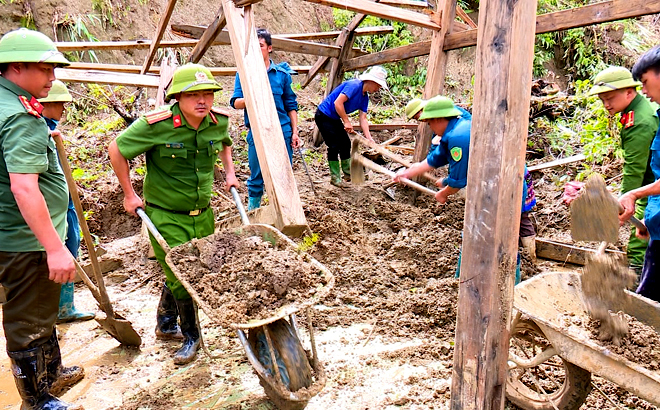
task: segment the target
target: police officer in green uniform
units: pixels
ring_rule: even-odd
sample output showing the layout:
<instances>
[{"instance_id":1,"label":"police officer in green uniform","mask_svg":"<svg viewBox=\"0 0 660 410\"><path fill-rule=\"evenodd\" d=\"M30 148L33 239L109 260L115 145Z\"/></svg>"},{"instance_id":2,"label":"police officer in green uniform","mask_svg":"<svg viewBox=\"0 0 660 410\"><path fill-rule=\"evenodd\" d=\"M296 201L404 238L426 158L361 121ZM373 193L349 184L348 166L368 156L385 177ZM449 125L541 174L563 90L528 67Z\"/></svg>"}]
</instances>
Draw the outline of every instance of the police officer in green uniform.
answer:
<instances>
[{"instance_id":1,"label":"police officer in green uniform","mask_svg":"<svg viewBox=\"0 0 660 410\"><path fill-rule=\"evenodd\" d=\"M228 134L228 112L212 106L215 91L222 89L207 68L198 64L186 64L175 71L167 97L176 99L176 103L163 109L150 113L136 121L110 144L109 151L111 162L125 195L124 206L129 213L135 214L136 209L143 206L143 201L134 191L130 178L129 160L145 152L147 171L143 186L145 210L170 247L212 234L214 230L214 216L210 206L215 163L219 155L226 172L226 189L238 185L234 170L231 153L231 140ZM151 236L156 257L165 271L167 285L163 288L157 312L156 336L162 339L175 339L183 337L183 345L174 358L174 364L184 364L193 361L199 346L199 330L196 323L196 308L190 296L165 262L165 252ZM180 326L177 325L177 315L180 319Z\"/></svg>"},{"instance_id":2,"label":"police officer in green uniform","mask_svg":"<svg viewBox=\"0 0 660 410\"><path fill-rule=\"evenodd\" d=\"M634 80L630 71L623 67L612 66L598 73L594 80L594 84L588 95L598 95L609 115L621 114L620 122L621 126L620 138L624 156L623 175L621 186L621 194L654 182L655 178L649 165L650 147L659 124L658 117L656 113L657 105L651 102L635 90L642 84ZM644 257L647 246L647 242L636 237L633 226L627 249L627 253L630 265L639 272L644 264ZM640 219L644 219L644 211L648 200L644 198L637 201L635 216Z\"/></svg>"},{"instance_id":3,"label":"police officer in green uniform","mask_svg":"<svg viewBox=\"0 0 660 410\"><path fill-rule=\"evenodd\" d=\"M22 409L79 409L83 407L66 403L53 396L85 376L82 368L76 366L68 368L63 367L55 328L61 284L72 281L76 272L72 258L64 244L68 198L68 191L64 175L57 159L55 144L49 135L49 129L41 115L42 106L36 99L46 97L55 78L54 71L55 67L69 64L50 39L42 33L26 29L19 29L5 34L0 40L0 210L0 299L2 303L4 332L13 375L22 401Z\"/></svg>"}]
</instances>

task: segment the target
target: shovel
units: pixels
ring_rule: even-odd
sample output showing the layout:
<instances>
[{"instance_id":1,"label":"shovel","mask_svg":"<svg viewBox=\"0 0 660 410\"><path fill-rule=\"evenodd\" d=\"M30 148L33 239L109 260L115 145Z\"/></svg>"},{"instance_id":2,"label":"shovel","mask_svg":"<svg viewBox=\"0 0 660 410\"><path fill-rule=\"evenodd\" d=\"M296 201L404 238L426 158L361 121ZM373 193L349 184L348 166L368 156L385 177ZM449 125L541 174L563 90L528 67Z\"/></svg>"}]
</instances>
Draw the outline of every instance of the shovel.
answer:
<instances>
[{"instance_id":1,"label":"shovel","mask_svg":"<svg viewBox=\"0 0 660 410\"><path fill-rule=\"evenodd\" d=\"M298 148L298 152L301 158L304 168L309 180L312 191L315 197L317 197L317 193L316 193L313 181L308 169L302 150L299 146ZM232 195L234 195L235 189L236 188L232 187ZM234 197L236 204L240 203L240 198L237 202L235 197ZM240 210L239 208L239 212L240 214Z\"/></svg>"},{"instance_id":2,"label":"shovel","mask_svg":"<svg viewBox=\"0 0 660 410\"><path fill-rule=\"evenodd\" d=\"M78 219L82 230L98 288L94 285L74 257L74 259L79 275L88 287L106 315L105 319L95 319L106 331L121 343L128 346L140 346L141 342L141 338L132 326L130 322L120 315L114 312L106 290L100 266L97 257L93 241L86 222L75 182L72 175L65 149L60 136L54 136L53 138L56 144L59 160L64 172L67 183L74 206L78 215Z\"/></svg>"}]
</instances>

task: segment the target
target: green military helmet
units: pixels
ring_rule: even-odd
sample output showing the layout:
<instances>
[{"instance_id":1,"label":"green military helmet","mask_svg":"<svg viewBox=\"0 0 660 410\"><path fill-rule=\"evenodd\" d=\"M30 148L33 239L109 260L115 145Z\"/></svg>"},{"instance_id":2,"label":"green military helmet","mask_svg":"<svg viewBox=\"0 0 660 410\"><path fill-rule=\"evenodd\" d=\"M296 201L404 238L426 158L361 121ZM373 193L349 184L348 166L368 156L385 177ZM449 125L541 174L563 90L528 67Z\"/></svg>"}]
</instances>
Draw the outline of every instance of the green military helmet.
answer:
<instances>
[{"instance_id":1,"label":"green military helmet","mask_svg":"<svg viewBox=\"0 0 660 410\"><path fill-rule=\"evenodd\" d=\"M167 98L171 98L178 93L205 90L211 90L216 91L222 88L219 83L217 83L209 69L199 64L186 64L176 69L173 75L172 84L167 93Z\"/></svg>"},{"instance_id":2,"label":"green military helmet","mask_svg":"<svg viewBox=\"0 0 660 410\"><path fill-rule=\"evenodd\" d=\"M37 31L23 28L6 33L0 40L0 63L29 62L54 64L62 66L70 65L70 62L66 59L62 53L58 51L53 41L44 34Z\"/></svg>"},{"instance_id":3,"label":"green military helmet","mask_svg":"<svg viewBox=\"0 0 660 410\"><path fill-rule=\"evenodd\" d=\"M73 99L66 86L64 83L58 80L54 80L51 88L49 92L47 97L37 100L41 103L58 102L71 102Z\"/></svg>"},{"instance_id":4,"label":"green military helmet","mask_svg":"<svg viewBox=\"0 0 660 410\"><path fill-rule=\"evenodd\" d=\"M594 80L594 85L587 94L590 96L595 95L615 90L641 86L640 82L634 80L630 71L624 67L615 66L611 66L597 74Z\"/></svg>"},{"instance_id":5,"label":"green military helmet","mask_svg":"<svg viewBox=\"0 0 660 410\"><path fill-rule=\"evenodd\" d=\"M455 117L461 115L461 112L455 107L453 102L450 98L442 96L435 96L427 101L420 116L420 120L438 118Z\"/></svg>"},{"instance_id":6,"label":"green military helmet","mask_svg":"<svg viewBox=\"0 0 660 410\"><path fill-rule=\"evenodd\" d=\"M419 98L414 98L408 102L405 108L405 114L408 119L410 119L423 109L427 101L424 100Z\"/></svg>"}]
</instances>

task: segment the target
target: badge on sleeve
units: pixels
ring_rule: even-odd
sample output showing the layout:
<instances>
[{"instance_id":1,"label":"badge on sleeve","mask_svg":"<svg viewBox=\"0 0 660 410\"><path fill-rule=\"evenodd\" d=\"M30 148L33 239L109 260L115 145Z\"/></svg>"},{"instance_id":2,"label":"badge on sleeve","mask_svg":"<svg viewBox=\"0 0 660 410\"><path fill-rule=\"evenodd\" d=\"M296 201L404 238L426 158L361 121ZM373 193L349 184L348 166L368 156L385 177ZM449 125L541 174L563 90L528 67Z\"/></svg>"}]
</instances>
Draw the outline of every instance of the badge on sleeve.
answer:
<instances>
[{"instance_id":1,"label":"badge on sleeve","mask_svg":"<svg viewBox=\"0 0 660 410\"><path fill-rule=\"evenodd\" d=\"M450 153L453 160L457 162L461 160L462 156L462 149L459 147L455 147L450 150Z\"/></svg>"},{"instance_id":2,"label":"badge on sleeve","mask_svg":"<svg viewBox=\"0 0 660 410\"><path fill-rule=\"evenodd\" d=\"M634 111L631 111L621 116L620 122L624 128L625 129L629 128L633 126L634 126Z\"/></svg>"}]
</instances>

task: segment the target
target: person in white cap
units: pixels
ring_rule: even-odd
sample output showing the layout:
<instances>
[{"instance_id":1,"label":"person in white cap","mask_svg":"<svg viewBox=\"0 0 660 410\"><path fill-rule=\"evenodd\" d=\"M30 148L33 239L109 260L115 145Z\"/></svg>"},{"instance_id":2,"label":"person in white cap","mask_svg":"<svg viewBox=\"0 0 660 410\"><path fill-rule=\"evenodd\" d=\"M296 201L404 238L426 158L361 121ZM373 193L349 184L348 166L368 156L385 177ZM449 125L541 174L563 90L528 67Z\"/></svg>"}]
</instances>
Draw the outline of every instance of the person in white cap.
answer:
<instances>
[{"instance_id":1,"label":"person in white cap","mask_svg":"<svg viewBox=\"0 0 660 410\"><path fill-rule=\"evenodd\" d=\"M351 143L348 133L355 133L348 115L359 110L359 122L365 137L373 142L369 129L367 115L369 100L369 93L373 93L383 88L387 88L387 71L381 66L372 66L356 79L345 81L334 89L323 101L318 107L315 116L315 121L328 148L327 155L331 178L331 184L340 187L344 187L344 181L350 181L350 155ZM341 174L343 170L343 181Z\"/></svg>"}]
</instances>

